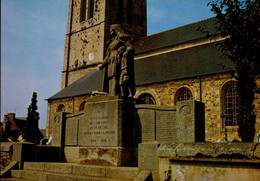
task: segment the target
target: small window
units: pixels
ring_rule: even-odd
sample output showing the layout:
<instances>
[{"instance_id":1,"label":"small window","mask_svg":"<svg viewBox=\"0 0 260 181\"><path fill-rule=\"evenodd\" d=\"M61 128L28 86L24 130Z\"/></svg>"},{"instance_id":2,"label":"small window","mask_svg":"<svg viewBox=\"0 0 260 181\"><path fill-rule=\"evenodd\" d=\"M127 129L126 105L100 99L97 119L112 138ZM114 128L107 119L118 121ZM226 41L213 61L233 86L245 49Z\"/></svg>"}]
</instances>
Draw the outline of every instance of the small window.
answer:
<instances>
[{"instance_id":1,"label":"small window","mask_svg":"<svg viewBox=\"0 0 260 181\"><path fill-rule=\"evenodd\" d=\"M80 20L81 22L86 20L86 0L82 0L81 5L81 13Z\"/></svg>"},{"instance_id":2,"label":"small window","mask_svg":"<svg viewBox=\"0 0 260 181\"><path fill-rule=\"evenodd\" d=\"M60 104L57 109L56 112L61 112L65 111L65 106L62 104Z\"/></svg>"},{"instance_id":3,"label":"small window","mask_svg":"<svg viewBox=\"0 0 260 181\"><path fill-rule=\"evenodd\" d=\"M132 0L127 0L127 22L130 23L132 22Z\"/></svg>"},{"instance_id":4,"label":"small window","mask_svg":"<svg viewBox=\"0 0 260 181\"><path fill-rule=\"evenodd\" d=\"M192 100L193 98L191 91L187 88L182 88L178 91L177 92L177 97L176 101L179 101Z\"/></svg>"},{"instance_id":5,"label":"small window","mask_svg":"<svg viewBox=\"0 0 260 181\"><path fill-rule=\"evenodd\" d=\"M80 104L79 109L79 111L83 111L84 109L84 108L86 101L84 101Z\"/></svg>"},{"instance_id":6,"label":"small window","mask_svg":"<svg viewBox=\"0 0 260 181\"><path fill-rule=\"evenodd\" d=\"M239 107L238 104L238 95L237 84L234 82L231 83L231 84L227 86L224 92L224 113L225 125L228 126L236 126L237 124L237 116Z\"/></svg>"},{"instance_id":7,"label":"small window","mask_svg":"<svg viewBox=\"0 0 260 181\"><path fill-rule=\"evenodd\" d=\"M132 0L118 0L118 17L119 21L124 22L131 23L132 21Z\"/></svg>"},{"instance_id":8,"label":"small window","mask_svg":"<svg viewBox=\"0 0 260 181\"><path fill-rule=\"evenodd\" d=\"M93 18L94 14L94 0L89 0L89 4L88 13L88 19L89 19Z\"/></svg>"},{"instance_id":9,"label":"small window","mask_svg":"<svg viewBox=\"0 0 260 181\"><path fill-rule=\"evenodd\" d=\"M137 104L151 104L156 105L156 103L154 97L150 94L146 93L141 95L137 98Z\"/></svg>"},{"instance_id":10,"label":"small window","mask_svg":"<svg viewBox=\"0 0 260 181\"><path fill-rule=\"evenodd\" d=\"M124 0L118 0L118 17L119 21L123 21L124 6Z\"/></svg>"}]
</instances>

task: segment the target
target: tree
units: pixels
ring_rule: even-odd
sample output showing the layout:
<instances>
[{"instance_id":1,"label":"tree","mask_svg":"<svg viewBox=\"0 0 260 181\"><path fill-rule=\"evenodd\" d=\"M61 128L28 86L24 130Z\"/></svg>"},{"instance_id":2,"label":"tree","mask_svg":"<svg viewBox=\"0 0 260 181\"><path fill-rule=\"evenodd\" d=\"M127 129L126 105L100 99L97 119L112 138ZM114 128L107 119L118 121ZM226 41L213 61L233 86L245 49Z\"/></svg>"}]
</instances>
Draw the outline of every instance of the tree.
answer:
<instances>
[{"instance_id":1,"label":"tree","mask_svg":"<svg viewBox=\"0 0 260 181\"><path fill-rule=\"evenodd\" d=\"M259 54L260 46L260 4L259 0L209 0L208 6L211 6L211 10L216 14L216 19L217 23L215 25L218 32L219 30L221 37L225 39L220 44L220 48L224 55L225 55L234 63L235 71L234 75L237 80L239 99L238 126L239 126L238 130L239 136L243 142L251 142L254 140L255 130L255 121L256 117L254 111L254 105L255 93L259 89L255 81L259 79L260 71L260 59Z\"/></svg>"},{"instance_id":2,"label":"tree","mask_svg":"<svg viewBox=\"0 0 260 181\"><path fill-rule=\"evenodd\" d=\"M38 107L37 106L37 93L35 92L33 92L33 97L32 95L31 103L28 108L28 112L27 117L25 131L25 140L30 142L37 143L43 138L43 136L39 129L38 125L39 123L39 118L40 120L39 114L37 111Z\"/></svg>"}]
</instances>

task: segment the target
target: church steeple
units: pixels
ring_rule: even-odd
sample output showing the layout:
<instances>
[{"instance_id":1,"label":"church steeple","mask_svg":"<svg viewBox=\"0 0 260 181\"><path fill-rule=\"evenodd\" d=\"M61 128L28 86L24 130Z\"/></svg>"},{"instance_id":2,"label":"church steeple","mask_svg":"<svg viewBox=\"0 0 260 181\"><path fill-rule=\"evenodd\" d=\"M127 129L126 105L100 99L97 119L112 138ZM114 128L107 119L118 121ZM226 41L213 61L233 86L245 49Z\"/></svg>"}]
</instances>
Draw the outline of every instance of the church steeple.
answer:
<instances>
[{"instance_id":1,"label":"church steeple","mask_svg":"<svg viewBox=\"0 0 260 181\"><path fill-rule=\"evenodd\" d=\"M65 43L64 64L62 74L62 89L74 82L96 67L103 60L106 49L106 43L109 37L109 27L113 24L120 24L125 30L129 34L135 39L136 38L146 36L146 0L70 0L68 20L68 25Z\"/></svg>"}]
</instances>

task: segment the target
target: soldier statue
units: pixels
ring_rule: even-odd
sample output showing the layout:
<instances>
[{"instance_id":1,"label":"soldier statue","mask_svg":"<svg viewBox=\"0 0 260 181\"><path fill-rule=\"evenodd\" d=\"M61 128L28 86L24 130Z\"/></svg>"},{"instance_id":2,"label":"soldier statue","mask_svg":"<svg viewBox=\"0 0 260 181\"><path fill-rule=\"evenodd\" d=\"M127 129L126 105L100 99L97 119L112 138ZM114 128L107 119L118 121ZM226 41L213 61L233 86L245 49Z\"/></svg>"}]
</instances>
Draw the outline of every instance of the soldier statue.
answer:
<instances>
[{"instance_id":1,"label":"soldier statue","mask_svg":"<svg viewBox=\"0 0 260 181\"><path fill-rule=\"evenodd\" d=\"M110 26L110 36L107 50L105 58L102 63L98 66L101 71L104 67L103 91L113 96L118 95L125 97L133 97L135 94L135 89L134 66L134 52L135 52L130 40L130 35L126 34L120 25L115 24Z\"/></svg>"}]
</instances>

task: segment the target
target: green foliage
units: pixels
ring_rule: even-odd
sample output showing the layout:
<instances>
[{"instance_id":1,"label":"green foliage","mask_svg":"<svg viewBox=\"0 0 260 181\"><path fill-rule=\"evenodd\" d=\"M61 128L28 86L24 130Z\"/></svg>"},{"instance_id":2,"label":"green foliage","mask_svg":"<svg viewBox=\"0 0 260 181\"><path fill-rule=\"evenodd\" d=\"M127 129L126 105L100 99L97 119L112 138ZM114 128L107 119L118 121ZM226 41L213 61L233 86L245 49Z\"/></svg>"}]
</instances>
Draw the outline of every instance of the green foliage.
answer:
<instances>
[{"instance_id":1,"label":"green foliage","mask_svg":"<svg viewBox=\"0 0 260 181\"><path fill-rule=\"evenodd\" d=\"M39 114L37 111L38 107L37 106L37 93L35 92L33 92L33 97L32 95L31 103L28 108L28 111L26 123L25 134L24 136L26 141L28 141L34 143L38 143L43 137L42 133L40 131L38 126L40 117L39 118Z\"/></svg>"},{"instance_id":2,"label":"green foliage","mask_svg":"<svg viewBox=\"0 0 260 181\"><path fill-rule=\"evenodd\" d=\"M228 56L230 60L235 64L236 74L235 76L238 82L239 105L238 122L239 126L238 133L243 142L251 142L254 140L255 130L255 119L254 106L253 102L255 98L255 93L258 89L256 82L256 79L260 79L260 59L259 55L260 45L260 0L209 0L208 6L211 6L211 10L216 14L216 28L220 33L221 37L225 38L223 42L221 43L220 48L224 55Z\"/></svg>"}]
</instances>

